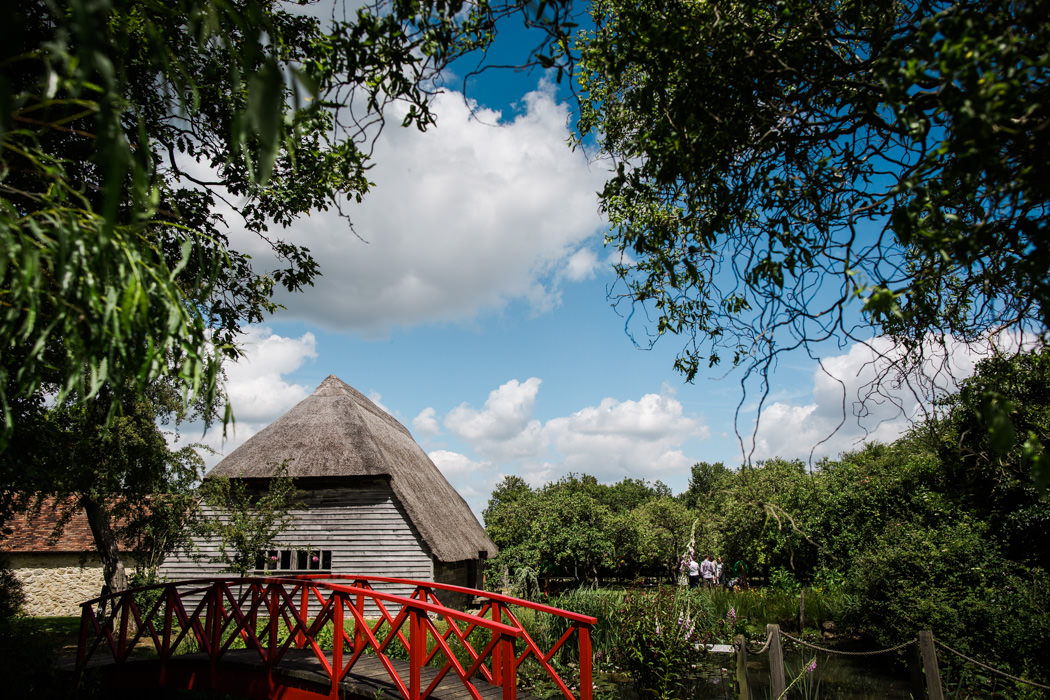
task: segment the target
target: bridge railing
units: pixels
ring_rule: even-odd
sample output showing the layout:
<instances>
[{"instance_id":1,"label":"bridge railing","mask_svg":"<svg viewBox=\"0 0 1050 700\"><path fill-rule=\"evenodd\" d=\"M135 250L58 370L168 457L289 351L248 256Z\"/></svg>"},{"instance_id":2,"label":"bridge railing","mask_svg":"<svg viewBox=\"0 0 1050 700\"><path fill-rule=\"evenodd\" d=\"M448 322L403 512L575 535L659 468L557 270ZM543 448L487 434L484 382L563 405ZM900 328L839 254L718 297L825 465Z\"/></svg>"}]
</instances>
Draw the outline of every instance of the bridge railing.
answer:
<instances>
[{"instance_id":1,"label":"bridge railing","mask_svg":"<svg viewBox=\"0 0 1050 700\"><path fill-rule=\"evenodd\" d=\"M394 688L407 700L424 700L452 672L472 697L481 698L476 679L499 686L505 699L516 698L519 666L532 657L566 698L591 699L592 680L590 632L595 618L505 596L443 584L395 578L317 575L280 578L219 578L172 582L125 591L83 602L77 667L83 669L98 654L119 666L141 653L158 658L163 679L165 664L177 654L200 652L214 665L233 647L255 650L267 675L272 675L289 649L309 649L325 673L332 695L364 655L374 656L386 671ZM569 628L550 649L542 649L515 614L514 608L530 609L536 614L565 618ZM439 595L443 593L481 597L482 607L475 615L441 605ZM578 664L572 678L553 659L575 639ZM409 596L376 591L375 584L394 584L413 588ZM437 673L424 688L421 669L429 665ZM407 678L399 674L393 660L409 661Z\"/></svg>"}]
</instances>

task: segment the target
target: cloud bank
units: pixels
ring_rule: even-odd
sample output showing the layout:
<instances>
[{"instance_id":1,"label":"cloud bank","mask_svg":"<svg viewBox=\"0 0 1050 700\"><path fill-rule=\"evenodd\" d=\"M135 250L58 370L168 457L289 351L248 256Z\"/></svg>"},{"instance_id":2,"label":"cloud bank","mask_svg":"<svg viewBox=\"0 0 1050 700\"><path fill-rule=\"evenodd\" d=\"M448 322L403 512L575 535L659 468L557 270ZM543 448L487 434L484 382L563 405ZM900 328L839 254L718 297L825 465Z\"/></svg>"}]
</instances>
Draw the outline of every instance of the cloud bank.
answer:
<instances>
[{"instance_id":1,"label":"cloud bank","mask_svg":"<svg viewBox=\"0 0 1050 700\"><path fill-rule=\"evenodd\" d=\"M859 448L865 442L889 443L897 439L917 420L922 420L931 409L935 398L953 392L958 382L972 375L978 362L989 354L993 343L1002 350L1012 353L1018 346L1018 338L999 338L984 344L965 345L949 338L940 343L929 343L925 364L906 381L876 381L889 362L899 361L901 354L889 339L880 337L865 343L856 343L844 354L827 358L814 370L811 400L803 403L776 401L762 410L753 444L753 459L764 459L775 456L816 460Z\"/></svg>"},{"instance_id":2,"label":"cloud bank","mask_svg":"<svg viewBox=\"0 0 1050 700\"><path fill-rule=\"evenodd\" d=\"M334 212L319 212L299 221L285 234L290 240L308 246L321 265L323 275L309 294L281 297L288 314L333 328L381 336L393 328L438 321L465 321L518 300L539 314L558 305L562 281L580 281L593 275L598 260L591 248L601 246L597 233L604 227L594 195L605 179L601 167L592 171L583 153L568 150L569 114L566 105L557 103L550 87L543 86L522 98L521 113L512 117L465 102L461 94L452 91L438 95L433 104L438 126L425 132L397 127L401 114L392 114L375 147L375 167L368 173L375 186L362 203L348 209L357 235Z\"/></svg>"},{"instance_id":3,"label":"cloud bank","mask_svg":"<svg viewBox=\"0 0 1050 700\"><path fill-rule=\"evenodd\" d=\"M596 406L587 406L569 415L540 420L533 413L542 381L534 377L522 381L513 379L492 390L481 409L464 403L446 413L442 426L463 445L465 454L444 449L431 452L431 457L457 488L468 485L483 494L483 499L471 503L477 513L483 507L492 488L505 474L518 474L536 486L571 472L584 472L609 483L627 477L655 480L685 473L699 457L686 454L682 446L690 440L708 438L708 427L697 417L686 415L671 389L665 386L661 392L646 394L636 400L607 397ZM427 407L415 419L430 429L428 437L435 436L435 410Z\"/></svg>"}]
</instances>

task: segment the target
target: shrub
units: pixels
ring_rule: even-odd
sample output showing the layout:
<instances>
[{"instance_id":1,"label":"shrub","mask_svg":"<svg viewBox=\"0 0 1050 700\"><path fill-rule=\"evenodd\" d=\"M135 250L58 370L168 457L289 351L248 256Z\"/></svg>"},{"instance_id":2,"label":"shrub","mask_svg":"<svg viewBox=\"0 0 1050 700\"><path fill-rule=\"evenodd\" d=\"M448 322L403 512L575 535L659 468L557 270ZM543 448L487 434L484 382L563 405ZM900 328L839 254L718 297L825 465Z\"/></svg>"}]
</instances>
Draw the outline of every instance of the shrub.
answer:
<instances>
[{"instance_id":1,"label":"shrub","mask_svg":"<svg viewBox=\"0 0 1050 700\"><path fill-rule=\"evenodd\" d=\"M617 619L620 635L615 657L635 682L638 691L650 697L661 698L677 698L682 696L682 691L704 660L705 654L704 644L711 640L716 623L708 597L701 592L675 587L661 587L652 592L631 591L626 595Z\"/></svg>"}]
</instances>

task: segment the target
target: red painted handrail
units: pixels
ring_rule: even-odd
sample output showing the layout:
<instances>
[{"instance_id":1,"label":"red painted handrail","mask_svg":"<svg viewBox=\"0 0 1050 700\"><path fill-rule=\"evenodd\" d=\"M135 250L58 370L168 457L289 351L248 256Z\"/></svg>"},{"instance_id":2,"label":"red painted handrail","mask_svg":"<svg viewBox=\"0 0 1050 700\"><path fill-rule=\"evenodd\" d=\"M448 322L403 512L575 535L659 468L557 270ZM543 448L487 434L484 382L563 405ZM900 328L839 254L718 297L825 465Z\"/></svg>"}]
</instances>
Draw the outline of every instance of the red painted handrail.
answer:
<instances>
[{"instance_id":1,"label":"red painted handrail","mask_svg":"<svg viewBox=\"0 0 1050 700\"><path fill-rule=\"evenodd\" d=\"M445 584L387 577L331 575L199 579L140 587L83 602L77 665L82 670L101 647L118 667L128 660L136 647L152 641L164 676L164 665L177 653L200 650L214 664L236 643L257 652L269 679L289 648L310 649L327 675L330 687L317 694L337 696L337 688L365 652L376 656L405 700L425 700L450 673L456 674L472 698L482 698L474 682L475 676L502 688L504 700L517 698L517 668L531 656L567 698L592 699L592 655L590 633L596 618L506 596ZM512 611L515 607L567 619L569 628L550 650L542 650ZM574 635L578 640L579 677L572 680L578 695L551 661ZM438 591L472 596L483 599L481 610L475 615L441 605ZM372 584L394 584L413 588L409 596L379 592ZM401 678L390 659L408 657L409 679ZM428 665L438 674L424 689L420 670ZM332 648L323 649L317 638L331 628ZM365 616L366 601L380 614L370 623ZM446 629L440 632L435 621L445 621ZM186 599L200 598L189 610Z\"/></svg>"}]
</instances>

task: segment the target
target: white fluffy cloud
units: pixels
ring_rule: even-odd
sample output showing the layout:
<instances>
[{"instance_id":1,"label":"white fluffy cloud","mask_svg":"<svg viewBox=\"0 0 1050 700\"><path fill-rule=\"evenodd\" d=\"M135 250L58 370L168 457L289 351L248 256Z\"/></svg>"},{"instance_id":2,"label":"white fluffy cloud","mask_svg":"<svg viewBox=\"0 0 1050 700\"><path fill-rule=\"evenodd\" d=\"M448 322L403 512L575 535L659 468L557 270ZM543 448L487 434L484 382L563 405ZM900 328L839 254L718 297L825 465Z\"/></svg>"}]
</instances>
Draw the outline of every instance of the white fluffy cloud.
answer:
<instances>
[{"instance_id":1,"label":"white fluffy cloud","mask_svg":"<svg viewBox=\"0 0 1050 700\"><path fill-rule=\"evenodd\" d=\"M450 432L486 458L485 465L498 464L500 469L520 474L534 484L542 483L554 472L580 471L610 482L627 476L655 479L677 470L686 470L696 459L685 454L681 446L691 439L708 437L708 429L698 418L684 415L682 405L667 386L660 394L646 394L638 400L603 399L598 406L586 407L568 416L552 418L544 423L532 416L541 382L535 377L522 382L511 380L491 392L483 408L477 410L464 403L446 414L444 425Z\"/></svg>"},{"instance_id":2,"label":"white fluffy cloud","mask_svg":"<svg viewBox=\"0 0 1050 700\"><path fill-rule=\"evenodd\" d=\"M461 476L489 470L492 464L485 461L475 461L460 453L444 450L436 450L429 453L430 459L435 463L446 478L454 480Z\"/></svg>"},{"instance_id":3,"label":"white fluffy cloud","mask_svg":"<svg viewBox=\"0 0 1050 700\"><path fill-rule=\"evenodd\" d=\"M316 359L316 341L313 333L306 333L299 338L287 338L275 334L267 327L256 326L247 328L242 343L244 355L237 363L228 363L225 368L227 376L227 389L236 420L250 423L269 422L286 411L308 395L310 388L286 382L282 376L295 371L308 359Z\"/></svg>"},{"instance_id":4,"label":"white fluffy cloud","mask_svg":"<svg viewBox=\"0 0 1050 700\"><path fill-rule=\"evenodd\" d=\"M809 459L811 451L814 459L857 448L865 441L892 442L931 407L933 397L951 391L956 383L972 374L977 363L986 352L987 348L966 346L947 340L943 346L930 344L924 370L906 382L884 381L872 392L877 375L899 354L886 338L876 338L866 344L853 344L847 353L825 359L814 372L812 400L804 403L776 401L763 409L754 443L754 459L762 459L774 456ZM1006 348L1017 345L1013 339L999 339L1000 346Z\"/></svg>"},{"instance_id":5,"label":"white fluffy cloud","mask_svg":"<svg viewBox=\"0 0 1050 700\"><path fill-rule=\"evenodd\" d=\"M683 415L683 407L666 386L661 394L647 394L637 401L606 398L596 407L587 407L567 417L551 419L545 426L545 432L552 445L563 457L565 470L585 472L607 480L629 476L656 478L677 471L687 470L697 459L687 456L678 446L690 439L710 437L708 429L698 418Z\"/></svg>"},{"instance_id":6,"label":"white fluffy cloud","mask_svg":"<svg viewBox=\"0 0 1050 700\"><path fill-rule=\"evenodd\" d=\"M592 249L586 248L582 248L567 259L565 269L565 277L572 281L580 281L592 278L600 266L596 253Z\"/></svg>"},{"instance_id":7,"label":"white fluffy cloud","mask_svg":"<svg viewBox=\"0 0 1050 700\"><path fill-rule=\"evenodd\" d=\"M283 337L262 326L247 327L242 342L243 355L239 361L225 366L227 378L226 387L235 419L224 440L221 426L213 427L201 441L219 453L206 459L207 464L212 465L307 396L314 388L287 382L283 376L300 368L305 362L317 358L315 336L308 332L297 338Z\"/></svg>"},{"instance_id":8,"label":"white fluffy cloud","mask_svg":"<svg viewBox=\"0 0 1050 700\"><path fill-rule=\"evenodd\" d=\"M595 234L604 227L593 195L605 178L601 168L591 169L584 154L571 152L566 145L569 131L567 106L555 102L552 91L543 87L524 96L522 113L512 118L465 102L460 93L444 92L433 103L438 125L425 133L398 127L401 115L393 114L375 147L375 166L368 175L376 184L363 203L348 210L361 240L350 231L346 221L327 211L300 220L287 232L290 239L308 246L322 267L323 276L308 295L291 295L281 299L291 314L337 328L382 333L394 327L438 320L467 320L487 310L500 309L512 300L523 300L539 313L558 304L558 281L585 279L594 268L594 253L587 250L588 244L601 245Z\"/></svg>"},{"instance_id":9,"label":"white fluffy cloud","mask_svg":"<svg viewBox=\"0 0 1050 700\"><path fill-rule=\"evenodd\" d=\"M502 460L531 456L539 450L542 442L542 431L539 421L533 419L535 400L541 383L540 379L534 377L522 382L511 380L490 393L482 410L476 410L463 403L445 416L444 425L456 436L472 445L479 453Z\"/></svg>"},{"instance_id":10,"label":"white fluffy cloud","mask_svg":"<svg viewBox=\"0 0 1050 700\"><path fill-rule=\"evenodd\" d=\"M412 428L415 433L424 437L431 437L440 433L440 427L436 419L436 411L431 407L427 407L420 412L412 421Z\"/></svg>"}]
</instances>

